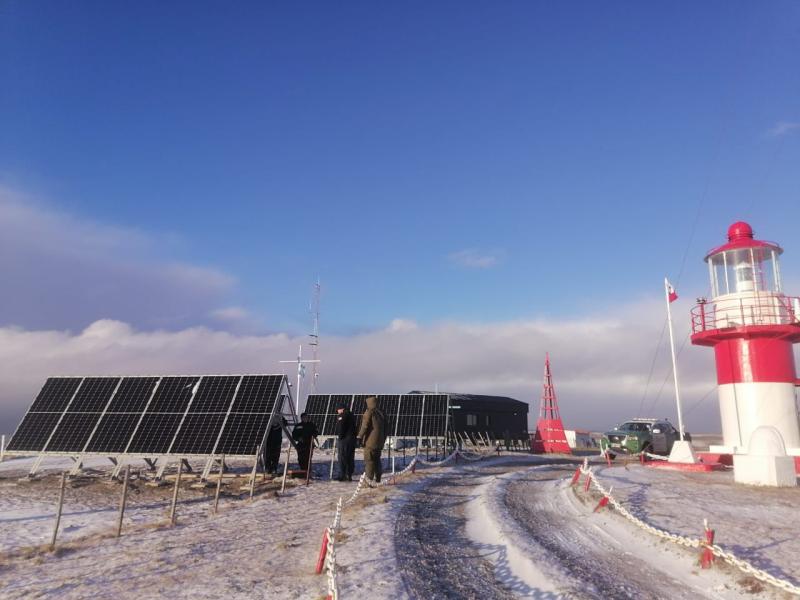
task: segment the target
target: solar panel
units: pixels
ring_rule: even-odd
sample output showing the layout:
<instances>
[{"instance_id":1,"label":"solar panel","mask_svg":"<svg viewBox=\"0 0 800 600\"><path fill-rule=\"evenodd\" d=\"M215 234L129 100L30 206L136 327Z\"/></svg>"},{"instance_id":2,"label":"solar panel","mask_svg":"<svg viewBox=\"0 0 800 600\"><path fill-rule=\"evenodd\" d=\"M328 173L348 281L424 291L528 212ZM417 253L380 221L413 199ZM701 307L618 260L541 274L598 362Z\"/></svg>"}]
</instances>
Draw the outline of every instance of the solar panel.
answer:
<instances>
[{"instance_id":1,"label":"solar panel","mask_svg":"<svg viewBox=\"0 0 800 600\"><path fill-rule=\"evenodd\" d=\"M329 405L331 401L331 395L309 395L306 402L305 411L310 419L316 426L321 435L325 436L329 435L333 435L333 431L326 431L325 426L326 422L332 411L329 411ZM348 397L348 405L351 398L352 397Z\"/></svg>"},{"instance_id":2,"label":"solar panel","mask_svg":"<svg viewBox=\"0 0 800 600\"><path fill-rule=\"evenodd\" d=\"M149 401L154 389L160 378L156 377L125 377L116 392L106 412L115 413L141 413Z\"/></svg>"},{"instance_id":3,"label":"solar panel","mask_svg":"<svg viewBox=\"0 0 800 600\"><path fill-rule=\"evenodd\" d=\"M272 415L268 413L232 413L225 424L220 441L214 454L223 454L227 456L240 455L253 455L262 442L270 419Z\"/></svg>"},{"instance_id":4,"label":"solar panel","mask_svg":"<svg viewBox=\"0 0 800 600\"><path fill-rule=\"evenodd\" d=\"M29 412L63 412L82 382L82 378L74 377L67 378L49 378L44 385L31 407Z\"/></svg>"},{"instance_id":5,"label":"solar panel","mask_svg":"<svg viewBox=\"0 0 800 600\"><path fill-rule=\"evenodd\" d=\"M366 398L373 395L378 398L378 408L382 410L386 418L386 431L388 436L407 437L445 437L448 426L449 395L443 394L428 394L386 395L378 394L339 395L318 394L308 396L306 411L311 419L317 426L322 436L335 435L336 408L342 403L349 404L359 427L361 418L366 409Z\"/></svg>"},{"instance_id":6,"label":"solar panel","mask_svg":"<svg viewBox=\"0 0 800 600\"><path fill-rule=\"evenodd\" d=\"M7 448L8 451L23 451L38 452L43 449L55 426L61 418L61 413L43 412L38 413L30 412L25 417L10 441Z\"/></svg>"},{"instance_id":7,"label":"solar panel","mask_svg":"<svg viewBox=\"0 0 800 600\"><path fill-rule=\"evenodd\" d=\"M210 376L50 378L46 381L7 447L8 453L113 454L131 454L149 456L169 454L187 456L218 454L252 456L264 439L270 419L290 406L285 375L214 375Z\"/></svg>"},{"instance_id":8,"label":"solar panel","mask_svg":"<svg viewBox=\"0 0 800 600\"><path fill-rule=\"evenodd\" d=\"M95 453L110 453L115 454L124 452L139 421L141 415L137 413L115 413L107 412L101 420L94 434L86 447L86 452Z\"/></svg>"}]
</instances>

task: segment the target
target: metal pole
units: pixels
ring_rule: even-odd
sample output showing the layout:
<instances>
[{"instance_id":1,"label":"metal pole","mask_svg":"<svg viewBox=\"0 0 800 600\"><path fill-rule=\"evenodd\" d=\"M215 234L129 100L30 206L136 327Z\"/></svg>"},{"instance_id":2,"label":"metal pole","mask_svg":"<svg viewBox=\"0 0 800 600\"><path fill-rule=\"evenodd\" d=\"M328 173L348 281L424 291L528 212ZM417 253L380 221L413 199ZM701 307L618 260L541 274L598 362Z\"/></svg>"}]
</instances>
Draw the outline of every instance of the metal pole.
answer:
<instances>
[{"instance_id":1,"label":"metal pole","mask_svg":"<svg viewBox=\"0 0 800 600\"><path fill-rule=\"evenodd\" d=\"M4 458L5 446L5 435L1 435L0 438L0 462L3 462Z\"/></svg>"},{"instance_id":2,"label":"metal pole","mask_svg":"<svg viewBox=\"0 0 800 600\"><path fill-rule=\"evenodd\" d=\"M284 468L281 489L281 493L283 493L285 489L286 481L288 470L291 449L292 445L290 440L289 440Z\"/></svg>"},{"instance_id":3,"label":"metal pole","mask_svg":"<svg viewBox=\"0 0 800 600\"><path fill-rule=\"evenodd\" d=\"M309 457L308 462L306 466L306 485L309 485L313 463L314 442L312 438L309 442L310 447L309 450Z\"/></svg>"},{"instance_id":4,"label":"metal pole","mask_svg":"<svg viewBox=\"0 0 800 600\"><path fill-rule=\"evenodd\" d=\"M665 289L665 297L667 310L670 344L673 370L673 374L678 417L680 440L684 441L684 429L678 379L674 338L669 295L669 283L666 277L664 281Z\"/></svg>"},{"instance_id":5,"label":"metal pole","mask_svg":"<svg viewBox=\"0 0 800 600\"><path fill-rule=\"evenodd\" d=\"M179 488L182 472L182 460L179 460L178 465L178 470L176 478L171 506L170 515L170 524L174 526L176 523L176 508Z\"/></svg>"},{"instance_id":6,"label":"metal pole","mask_svg":"<svg viewBox=\"0 0 800 600\"><path fill-rule=\"evenodd\" d=\"M257 469L259 457L259 450L257 447L253 468L251 474L250 490L249 495L249 500L253 501L252 500L254 496L255 484L257 473Z\"/></svg>"},{"instance_id":7,"label":"metal pole","mask_svg":"<svg viewBox=\"0 0 800 600\"><path fill-rule=\"evenodd\" d=\"M217 515L219 499L223 477L224 469L224 455L222 455L222 459L220 464L220 468L218 480L215 492L213 507L213 513Z\"/></svg>"},{"instance_id":8,"label":"metal pole","mask_svg":"<svg viewBox=\"0 0 800 600\"><path fill-rule=\"evenodd\" d=\"M330 465L329 480L333 480L334 460L337 454L338 446L338 438L334 437L334 442L332 446L332 453ZM340 477L342 476L340 473Z\"/></svg>"},{"instance_id":9,"label":"metal pole","mask_svg":"<svg viewBox=\"0 0 800 600\"><path fill-rule=\"evenodd\" d=\"M123 523L123 518L126 505L130 472L130 463L126 467L124 477L119 513L117 528L116 537L120 537Z\"/></svg>"},{"instance_id":10,"label":"metal pole","mask_svg":"<svg viewBox=\"0 0 800 600\"><path fill-rule=\"evenodd\" d=\"M58 532L61 518L63 505L67 472L63 472L60 483L59 494L59 500L58 505L55 525L50 545L52 551L55 547Z\"/></svg>"}]
</instances>

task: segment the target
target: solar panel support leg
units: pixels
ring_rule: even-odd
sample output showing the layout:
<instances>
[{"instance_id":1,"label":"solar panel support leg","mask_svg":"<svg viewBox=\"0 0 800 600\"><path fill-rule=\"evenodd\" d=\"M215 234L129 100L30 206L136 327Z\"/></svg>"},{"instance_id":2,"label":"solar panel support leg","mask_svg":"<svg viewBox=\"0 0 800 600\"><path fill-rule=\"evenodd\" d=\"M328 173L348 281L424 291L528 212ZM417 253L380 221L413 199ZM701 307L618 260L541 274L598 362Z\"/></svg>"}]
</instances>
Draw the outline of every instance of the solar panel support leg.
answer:
<instances>
[{"instance_id":1,"label":"solar panel support leg","mask_svg":"<svg viewBox=\"0 0 800 600\"><path fill-rule=\"evenodd\" d=\"M286 459L285 461L282 481L281 488L281 493L284 493L285 489L286 482L288 470L291 448L292 448L291 437L287 447Z\"/></svg>"},{"instance_id":2,"label":"solar panel support leg","mask_svg":"<svg viewBox=\"0 0 800 600\"><path fill-rule=\"evenodd\" d=\"M206 461L204 468L201 475L201 482L206 482L209 476L215 460L213 456L210 456Z\"/></svg>"},{"instance_id":3,"label":"solar panel support leg","mask_svg":"<svg viewBox=\"0 0 800 600\"><path fill-rule=\"evenodd\" d=\"M148 465L149 470L156 470L157 459L155 459L143 458L144 462Z\"/></svg>"},{"instance_id":4,"label":"solar panel support leg","mask_svg":"<svg viewBox=\"0 0 800 600\"><path fill-rule=\"evenodd\" d=\"M44 454L39 454L33 464L28 474L28 478L34 478L36 475L45 456Z\"/></svg>"},{"instance_id":5,"label":"solar panel support leg","mask_svg":"<svg viewBox=\"0 0 800 600\"><path fill-rule=\"evenodd\" d=\"M62 513L67 474L66 472L62 472L59 490L59 500L56 517L55 525L50 545L52 551L55 547L58 532Z\"/></svg>"},{"instance_id":6,"label":"solar panel support leg","mask_svg":"<svg viewBox=\"0 0 800 600\"><path fill-rule=\"evenodd\" d=\"M213 505L213 514L217 515L218 509L219 498L223 479L222 471L220 471L216 487Z\"/></svg>"},{"instance_id":7,"label":"solar panel support leg","mask_svg":"<svg viewBox=\"0 0 800 600\"><path fill-rule=\"evenodd\" d=\"M329 479L331 480L333 479L334 461L337 455L338 445L338 438L333 438L334 442L332 446L332 454L330 464ZM342 477L342 474L339 475Z\"/></svg>"},{"instance_id":8,"label":"solar panel support leg","mask_svg":"<svg viewBox=\"0 0 800 600\"><path fill-rule=\"evenodd\" d=\"M155 476L155 480L159 482L162 480L165 470L167 466L167 462L165 458L161 465L158 469ZM182 463L183 462L179 461L179 472L182 467ZM155 467L155 460L154 465Z\"/></svg>"},{"instance_id":9,"label":"solar panel support leg","mask_svg":"<svg viewBox=\"0 0 800 600\"><path fill-rule=\"evenodd\" d=\"M111 475L111 479L117 479L121 470L123 466L123 464L121 460L119 460L115 462L115 468L112 470Z\"/></svg>"},{"instance_id":10,"label":"solar panel support leg","mask_svg":"<svg viewBox=\"0 0 800 600\"><path fill-rule=\"evenodd\" d=\"M252 501L254 496L255 486L259 456L259 448L256 449L256 454L254 458L254 462L251 474L250 485L249 500Z\"/></svg>"},{"instance_id":11,"label":"solar panel support leg","mask_svg":"<svg viewBox=\"0 0 800 600\"><path fill-rule=\"evenodd\" d=\"M116 537L120 537L123 523L124 512L126 505L128 489L128 484L130 476L130 467L129 463L126 467L124 476L121 500L116 535Z\"/></svg>"},{"instance_id":12,"label":"solar panel support leg","mask_svg":"<svg viewBox=\"0 0 800 600\"><path fill-rule=\"evenodd\" d=\"M181 461L185 468L187 473L193 473L193 470L190 464L186 458L182 458Z\"/></svg>"},{"instance_id":13,"label":"solar panel support leg","mask_svg":"<svg viewBox=\"0 0 800 600\"><path fill-rule=\"evenodd\" d=\"M171 506L170 515L170 523L173 527L176 523L176 509L178 494L182 472L183 461L178 461L178 470L176 478Z\"/></svg>"},{"instance_id":14,"label":"solar panel support leg","mask_svg":"<svg viewBox=\"0 0 800 600\"><path fill-rule=\"evenodd\" d=\"M3 462L4 458L5 450L5 435L0 435L0 463Z\"/></svg>"},{"instance_id":15,"label":"solar panel support leg","mask_svg":"<svg viewBox=\"0 0 800 600\"><path fill-rule=\"evenodd\" d=\"M77 476L80 472L82 468L82 461L79 456L77 459L76 457L71 457L74 462L73 466L68 473L70 478Z\"/></svg>"}]
</instances>

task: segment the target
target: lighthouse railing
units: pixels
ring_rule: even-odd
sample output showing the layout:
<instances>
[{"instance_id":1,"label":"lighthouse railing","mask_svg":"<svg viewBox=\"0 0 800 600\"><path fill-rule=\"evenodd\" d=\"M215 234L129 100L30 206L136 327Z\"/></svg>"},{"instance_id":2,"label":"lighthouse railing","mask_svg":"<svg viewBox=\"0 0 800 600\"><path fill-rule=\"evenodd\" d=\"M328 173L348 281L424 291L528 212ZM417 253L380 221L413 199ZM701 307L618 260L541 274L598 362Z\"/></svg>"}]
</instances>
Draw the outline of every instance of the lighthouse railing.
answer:
<instances>
[{"instance_id":1,"label":"lighthouse railing","mask_svg":"<svg viewBox=\"0 0 800 600\"><path fill-rule=\"evenodd\" d=\"M799 324L800 298L785 296L781 294L765 294L732 294L728 297L722 296L710 301L698 303L691 309L692 329L693 334L707 331L747 326L765 326Z\"/></svg>"}]
</instances>

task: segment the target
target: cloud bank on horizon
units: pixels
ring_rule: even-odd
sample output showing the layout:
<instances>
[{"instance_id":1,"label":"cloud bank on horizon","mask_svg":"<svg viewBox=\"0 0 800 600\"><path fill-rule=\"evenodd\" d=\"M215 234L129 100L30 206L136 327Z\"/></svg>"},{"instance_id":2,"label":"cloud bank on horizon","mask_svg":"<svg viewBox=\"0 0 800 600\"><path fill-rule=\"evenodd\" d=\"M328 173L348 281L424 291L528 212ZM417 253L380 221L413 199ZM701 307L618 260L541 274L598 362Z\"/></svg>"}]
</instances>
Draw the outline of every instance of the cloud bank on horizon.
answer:
<instances>
[{"instance_id":1,"label":"cloud bank on horizon","mask_svg":"<svg viewBox=\"0 0 800 600\"><path fill-rule=\"evenodd\" d=\"M396 319L384 329L346 337L322 337L319 392L344 393L376 392L397 393L437 387L442 391L507 395L529 403L531 423L536 419L541 395L544 352L550 352L562 415L568 427L603 429L634 415L675 417L668 351L663 340L652 376L648 376L662 325L660 301L652 300L626 306L618 314L557 320L537 319L489 323L444 322L424 327L408 319ZM291 359L304 339L281 333L255 336L197 327L176 331L138 330L125 323L109 319L96 321L79 333L56 330L30 330L13 327L0 327L0 430L10 434L48 375L174 374L280 372L287 367L277 361ZM711 352L686 344L680 356L682 387L688 426L695 431L717 431L718 419ZM291 364L287 373L293 381ZM678 339L686 340L687 330Z\"/></svg>"}]
</instances>

